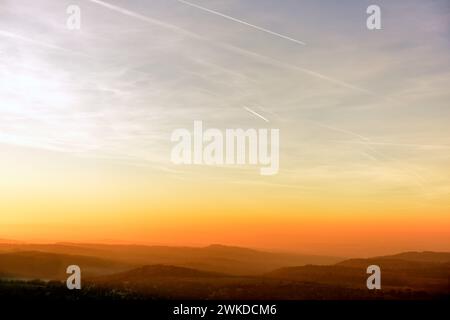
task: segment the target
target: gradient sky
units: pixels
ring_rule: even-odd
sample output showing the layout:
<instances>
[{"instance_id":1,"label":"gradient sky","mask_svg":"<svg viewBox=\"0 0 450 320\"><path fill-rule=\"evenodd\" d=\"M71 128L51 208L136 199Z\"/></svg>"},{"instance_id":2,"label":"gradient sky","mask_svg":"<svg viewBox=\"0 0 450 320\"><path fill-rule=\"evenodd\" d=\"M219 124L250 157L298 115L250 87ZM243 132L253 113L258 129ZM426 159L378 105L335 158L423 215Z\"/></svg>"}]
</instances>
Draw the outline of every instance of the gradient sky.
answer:
<instances>
[{"instance_id":1,"label":"gradient sky","mask_svg":"<svg viewBox=\"0 0 450 320\"><path fill-rule=\"evenodd\" d=\"M1 0L0 5L0 238L34 241L89 241L200 245L218 243L325 254L367 256L407 250L450 250L450 3L445 1L282 1L192 0L191 2L253 25L243 24L177 0L115 1ZM177 128L192 128L194 120L201 120L207 128L280 128L280 172L274 176L260 176L257 166L230 167L176 166L170 162L171 132ZM371 31L366 28L366 7L376 3L382 8L382 30ZM76 4L81 7L81 30L66 29L67 5ZM265 122L244 108L248 107L270 120Z\"/></svg>"}]
</instances>

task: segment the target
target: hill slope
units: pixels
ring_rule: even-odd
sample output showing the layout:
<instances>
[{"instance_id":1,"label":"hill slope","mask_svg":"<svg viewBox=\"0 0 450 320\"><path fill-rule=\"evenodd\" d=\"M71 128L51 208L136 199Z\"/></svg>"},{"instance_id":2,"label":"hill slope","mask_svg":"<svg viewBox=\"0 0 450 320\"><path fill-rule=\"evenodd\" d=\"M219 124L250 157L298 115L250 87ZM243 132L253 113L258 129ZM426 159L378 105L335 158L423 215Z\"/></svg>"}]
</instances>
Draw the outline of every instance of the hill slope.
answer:
<instances>
[{"instance_id":1,"label":"hill slope","mask_svg":"<svg viewBox=\"0 0 450 320\"><path fill-rule=\"evenodd\" d=\"M450 274L450 261L446 259L450 253L436 253L428 252L422 253L416 252L414 253L404 253L396 255L379 257L366 259L351 259L329 266L316 266L312 265L295 267L282 268L266 274L265 277L298 281L309 281L317 283L341 285L363 289L366 285L366 280L368 276L366 270L369 265L378 265L381 270L382 288L404 288L417 290L436 291L447 291Z\"/></svg>"},{"instance_id":2,"label":"hill slope","mask_svg":"<svg viewBox=\"0 0 450 320\"><path fill-rule=\"evenodd\" d=\"M102 275L114 273L129 269L132 266L125 264L98 258L82 256L57 254L34 251L23 251L21 252L13 252L0 254L0 275L4 278L47 279L63 279L67 278L66 270L69 265L76 265L80 266L83 276L89 276Z\"/></svg>"},{"instance_id":3,"label":"hill slope","mask_svg":"<svg viewBox=\"0 0 450 320\"><path fill-rule=\"evenodd\" d=\"M87 256L105 259L138 266L147 265L162 264L186 267L207 271L243 275L255 275L271 271L277 268L289 266L296 266L308 264L331 264L344 260L340 258L320 256L269 252L244 248L219 245L213 245L205 247L177 247L157 246L123 245L81 244L64 243L39 245L30 244L10 245L0 245L0 252L27 251L39 251L51 253Z\"/></svg>"}]
</instances>

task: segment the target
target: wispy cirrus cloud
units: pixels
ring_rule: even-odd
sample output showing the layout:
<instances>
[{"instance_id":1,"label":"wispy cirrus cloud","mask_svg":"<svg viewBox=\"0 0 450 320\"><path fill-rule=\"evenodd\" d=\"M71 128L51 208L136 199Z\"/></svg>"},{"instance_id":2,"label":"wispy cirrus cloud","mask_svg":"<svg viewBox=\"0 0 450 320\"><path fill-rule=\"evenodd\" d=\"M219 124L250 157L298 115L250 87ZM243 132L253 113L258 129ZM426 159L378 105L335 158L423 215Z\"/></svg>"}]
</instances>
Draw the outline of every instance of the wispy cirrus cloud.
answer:
<instances>
[{"instance_id":1,"label":"wispy cirrus cloud","mask_svg":"<svg viewBox=\"0 0 450 320\"><path fill-rule=\"evenodd\" d=\"M207 5L202 1L189 3L216 12L212 15L181 5L178 1L126 2L91 0L81 2L82 26L78 33L68 31L65 26L65 5L50 0L38 3L30 1L1 3L0 26L1 47L0 64L1 87L0 142L70 153L82 156L128 159L132 163L150 163L170 169L168 136L174 128L191 126L193 119L202 119L210 126L246 127L266 124L281 127L284 164L287 169L304 173L325 161L337 171L351 165L392 173L396 178L392 180L407 188L411 182L411 175L400 173L391 158L412 163L414 167L442 171L444 179L450 180L445 173L445 165L434 159L448 157L448 149L433 147L449 145L448 111L445 107L448 100L448 49L441 35L449 35L442 22L426 29L416 25L416 19L441 22L446 13L429 6L412 1L422 8L415 19L400 14L395 22L386 16L386 28L378 34L371 33L360 26L359 3L337 6L336 12L348 11L348 20L335 19L319 26L315 21L329 19L319 2L305 1L301 12L295 4L274 10L269 18L264 8L275 3L265 0L251 10L244 10L248 3L218 1ZM293 46L285 37L295 39L300 32L308 41L308 46ZM345 170L347 176L364 181L367 177L362 170ZM385 4L392 17L403 10L402 4ZM15 23L24 10L35 13L19 24ZM197 12L197 16L186 15L186 9ZM431 185L437 182L432 179L420 180ZM306 16L305 11L314 13L314 20ZM420 154L424 148L431 153L427 156ZM353 142L336 143L351 138ZM264 113L254 108L261 105ZM299 183L280 176L293 184Z\"/></svg>"}]
</instances>

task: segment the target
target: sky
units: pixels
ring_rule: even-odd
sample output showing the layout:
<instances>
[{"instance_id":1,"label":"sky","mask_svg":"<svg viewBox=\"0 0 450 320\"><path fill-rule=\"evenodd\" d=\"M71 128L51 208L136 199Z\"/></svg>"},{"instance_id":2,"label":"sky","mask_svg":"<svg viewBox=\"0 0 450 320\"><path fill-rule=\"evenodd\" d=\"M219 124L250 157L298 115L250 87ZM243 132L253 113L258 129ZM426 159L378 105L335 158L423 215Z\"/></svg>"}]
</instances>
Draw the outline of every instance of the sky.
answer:
<instances>
[{"instance_id":1,"label":"sky","mask_svg":"<svg viewBox=\"0 0 450 320\"><path fill-rule=\"evenodd\" d=\"M119 1L1 0L0 5L0 238L42 242L62 241L188 245L204 245L216 243L310 253L346 256L366 256L410 250L450 250L450 5L448 1L365 1L185 0ZM192 129L194 120L201 120L206 128L276 128L280 130L280 167L277 175L261 176L255 166L174 165L171 161L171 133L178 128ZM368 30L366 8L372 4L380 5L382 30ZM78 5L81 11L80 30L67 29L68 5Z\"/></svg>"}]
</instances>

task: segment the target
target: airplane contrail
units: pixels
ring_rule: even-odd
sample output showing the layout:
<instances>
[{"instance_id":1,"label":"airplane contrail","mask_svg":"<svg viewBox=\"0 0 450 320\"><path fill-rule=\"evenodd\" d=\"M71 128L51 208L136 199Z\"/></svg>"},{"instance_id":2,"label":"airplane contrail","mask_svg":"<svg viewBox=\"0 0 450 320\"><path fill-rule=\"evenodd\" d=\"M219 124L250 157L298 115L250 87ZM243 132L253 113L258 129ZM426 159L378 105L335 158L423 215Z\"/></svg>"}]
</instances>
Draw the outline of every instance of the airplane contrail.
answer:
<instances>
[{"instance_id":1,"label":"airplane contrail","mask_svg":"<svg viewBox=\"0 0 450 320\"><path fill-rule=\"evenodd\" d=\"M381 142L369 141L365 142L357 141L346 141L338 140L336 141L341 143L356 144L367 144L372 145L389 146L410 147L414 148L435 149L450 149L450 145L425 144L400 143L388 142Z\"/></svg>"},{"instance_id":2,"label":"airplane contrail","mask_svg":"<svg viewBox=\"0 0 450 320\"><path fill-rule=\"evenodd\" d=\"M109 9L117 12L137 19L145 22L157 25L161 27L175 31L190 37L202 40L207 40L207 39L195 33L186 30L180 27L155 19L149 17L123 8L109 3L104 1L98 0L87 0L89 1Z\"/></svg>"},{"instance_id":3,"label":"airplane contrail","mask_svg":"<svg viewBox=\"0 0 450 320\"><path fill-rule=\"evenodd\" d=\"M260 61L264 61L269 64L286 69L297 71L308 74L316 78L324 80L328 82L333 83L340 86L373 96L378 96L377 94L371 91L354 85L325 75L318 72L294 65L287 63L281 61L255 52L237 47L232 45L221 43L214 42L218 45L230 51L241 54L246 56L255 58Z\"/></svg>"},{"instance_id":4,"label":"airplane contrail","mask_svg":"<svg viewBox=\"0 0 450 320\"><path fill-rule=\"evenodd\" d=\"M81 56L87 58L91 58L90 56L84 53L62 47L49 43L23 36L16 33L11 32L3 30L0 30L0 36L6 37L11 39L20 40L20 41L30 43L30 44L54 50L59 51L73 55Z\"/></svg>"},{"instance_id":5,"label":"airplane contrail","mask_svg":"<svg viewBox=\"0 0 450 320\"><path fill-rule=\"evenodd\" d=\"M308 119L306 120L311 123L312 123L317 126L330 130L343 133L349 135L356 137L361 140L361 144L367 144L367 142L370 142L370 138L367 137L355 132L348 130L332 126L324 124L324 123Z\"/></svg>"},{"instance_id":6,"label":"airplane contrail","mask_svg":"<svg viewBox=\"0 0 450 320\"><path fill-rule=\"evenodd\" d=\"M14 33L8 31L0 30L0 36L6 37L8 38L21 40L21 41L30 43L51 49L63 51L68 52L70 52L70 50L51 44L45 42L39 41L26 37L22 36L18 34Z\"/></svg>"},{"instance_id":7,"label":"airplane contrail","mask_svg":"<svg viewBox=\"0 0 450 320\"><path fill-rule=\"evenodd\" d=\"M248 26L258 30L290 41L298 44L305 45L306 45L306 43L302 41L286 36L281 34L249 23L244 21L219 12L184 0L176 0L176 1L201 10L212 14L217 15L229 20Z\"/></svg>"},{"instance_id":8,"label":"airplane contrail","mask_svg":"<svg viewBox=\"0 0 450 320\"><path fill-rule=\"evenodd\" d=\"M253 110L249 108L244 106L243 108L250 113L258 117L267 122L269 122L269 120L263 116Z\"/></svg>"},{"instance_id":9,"label":"airplane contrail","mask_svg":"<svg viewBox=\"0 0 450 320\"><path fill-rule=\"evenodd\" d=\"M136 19L168 29L198 40L211 42L224 49L238 54L257 59L257 60L266 62L271 65L308 74L312 76L340 86L374 96L378 96L378 95L366 89L358 87L349 83L336 79L330 77L312 70L285 63L273 58L228 44L216 41L216 40L208 38L186 30L180 27L148 17L112 4L99 0L87 0L91 2L125 15L136 18Z\"/></svg>"}]
</instances>

